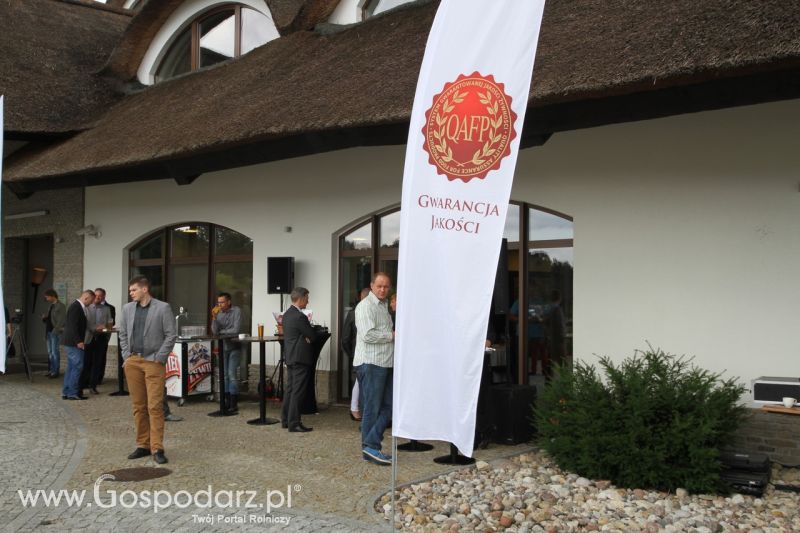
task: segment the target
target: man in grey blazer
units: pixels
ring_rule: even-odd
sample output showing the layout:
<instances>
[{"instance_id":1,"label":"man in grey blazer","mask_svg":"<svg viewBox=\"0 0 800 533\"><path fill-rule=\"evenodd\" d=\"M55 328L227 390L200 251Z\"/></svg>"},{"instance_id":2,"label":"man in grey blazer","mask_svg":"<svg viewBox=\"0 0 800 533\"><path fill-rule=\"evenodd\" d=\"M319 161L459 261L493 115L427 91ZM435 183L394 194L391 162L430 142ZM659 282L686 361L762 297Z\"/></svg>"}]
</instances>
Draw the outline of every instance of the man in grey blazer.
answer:
<instances>
[{"instance_id":1,"label":"man in grey blazer","mask_svg":"<svg viewBox=\"0 0 800 533\"><path fill-rule=\"evenodd\" d=\"M152 454L158 464L168 463L163 447L164 423L163 401L165 386L165 364L177 337L174 319L170 305L150 296L150 281L142 275L129 280L129 293L132 301L123 306L121 319L118 326L119 347L124 361L123 366L132 402L136 434L136 448L127 458L135 459Z\"/></svg>"}]
</instances>

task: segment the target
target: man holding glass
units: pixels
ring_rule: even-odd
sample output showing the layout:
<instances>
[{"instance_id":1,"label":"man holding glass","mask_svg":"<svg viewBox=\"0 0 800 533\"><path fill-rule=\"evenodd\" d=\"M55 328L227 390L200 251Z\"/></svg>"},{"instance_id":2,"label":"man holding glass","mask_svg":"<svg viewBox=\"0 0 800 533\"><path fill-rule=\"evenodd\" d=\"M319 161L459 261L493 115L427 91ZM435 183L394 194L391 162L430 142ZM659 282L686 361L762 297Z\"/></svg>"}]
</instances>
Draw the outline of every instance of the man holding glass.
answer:
<instances>
[{"instance_id":1,"label":"man holding glass","mask_svg":"<svg viewBox=\"0 0 800 533\"><path fill-rule=\"evenodd\" d=\"M226 292L220 292L217 298L217 304L211 311L212 320L211 327L213 335L229 336L237 336L241 332L242 322L242 314L239 306L232 306L231 295ZM225 383L225 402L228 409L232 412L238 412L238 400L239 394L238 379L241 350L241 343L234 339L224 339L223 344Z\"/></svg>"},{"instance_id":2,"label":"man holding glass","mask_svg":"<svg viewBox=\"0 0 800 533\"><path fill-rule=\"evenodd\" d=\"M90 391L94 394L98 394L97 385L101 384L104 377L107 359L107 351L111 333L109 331L113 328L115 317L115 308L106 301L106 291L102 288L96 288L94 303L89 306L88 315L89 325L94 334L91 342L87 346L87 363L85 367L88 373L87 380Z\"/></svg>"}]
</instances>

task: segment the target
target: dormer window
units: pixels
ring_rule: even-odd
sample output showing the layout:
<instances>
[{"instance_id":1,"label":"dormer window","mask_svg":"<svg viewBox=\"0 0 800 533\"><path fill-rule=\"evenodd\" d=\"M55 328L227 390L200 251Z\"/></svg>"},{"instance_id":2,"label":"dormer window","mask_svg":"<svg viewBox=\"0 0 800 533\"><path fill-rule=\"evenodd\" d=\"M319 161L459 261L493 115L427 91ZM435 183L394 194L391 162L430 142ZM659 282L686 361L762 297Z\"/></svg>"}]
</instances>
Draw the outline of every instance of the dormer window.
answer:
<instances>
[{"instance_id":1,"label":"dormer window","mask_svg":"<svg viewBox=\"0 0 800 533\"><path fill-rule=\"evenodd\" d=\"M229 4L210 10L195 18L175 37L156 70L155 81L159 82L185 73L241 56L279 36L271 17L247 6Z\"/></svg>"}]
</instances>

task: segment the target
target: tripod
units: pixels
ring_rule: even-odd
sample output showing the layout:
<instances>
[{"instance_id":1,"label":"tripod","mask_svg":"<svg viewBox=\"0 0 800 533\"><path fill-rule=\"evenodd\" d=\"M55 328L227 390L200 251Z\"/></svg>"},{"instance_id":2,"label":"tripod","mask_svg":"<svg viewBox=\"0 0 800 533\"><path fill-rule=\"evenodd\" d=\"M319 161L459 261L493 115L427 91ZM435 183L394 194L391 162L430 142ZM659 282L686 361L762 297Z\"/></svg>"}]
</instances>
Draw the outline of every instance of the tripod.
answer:
<instances>
[{"instance_id":1,"label":"tripod","mask_svg":"<svg viewBox=\"0 0 800 533\"><path fill-rule=\"evenodd\" d=\"M6 359L8 359L10 351L14 344L15 339L17 340L20 348L19 352L21 357L28 380L32 382L32 373L28 357L26 341L19 323L12 322L12 332L6 351Z\"/></svg>"},{"instance_id":2,"label":"tripod","mask_svg":"<svg viewBox=\"0 0 800 533\"><path fill-rule=\"evenodd\" d=\"M275 388L275 395L278 399L283 400L284 394L284 386L283 379L284 375L283 370L285 363L283 356L283 350L281 345L279 361L274 370L270 378L270 382L272 383ZM277 373L278 379L276 384L275 377ZM262 390L262 394L266 393Z\"/></svg>"}]
</instances>

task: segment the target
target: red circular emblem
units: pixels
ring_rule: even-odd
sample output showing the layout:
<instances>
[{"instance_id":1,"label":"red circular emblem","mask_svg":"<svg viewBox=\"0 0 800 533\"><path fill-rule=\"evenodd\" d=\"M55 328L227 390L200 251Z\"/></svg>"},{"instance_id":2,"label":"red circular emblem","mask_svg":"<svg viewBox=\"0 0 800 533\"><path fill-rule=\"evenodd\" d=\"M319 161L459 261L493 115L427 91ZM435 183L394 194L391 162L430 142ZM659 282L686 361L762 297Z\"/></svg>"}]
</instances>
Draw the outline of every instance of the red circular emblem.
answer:
<instances>
[{"instance_id":1,"label":"red circular emblem","mask_svg":"<svg viewBox=\"0 0 800 533\"><path fill-rule=\"evenodd\" d=\"M446 83L442 91L433 97L433 104L426 112L426 120L422 131L424 138L424 149L429 155L429 163L450 180L460 179L466 182L474 178L484 179L489 171L498 169L503 158L510 154L510 143L516 136L514 126L517 116L511 109L511 99L504 91L504 85L495 81L492 75L483 76L476 72L468 76L460 75L454 82Z\"/></svg>"}]
</instances>

